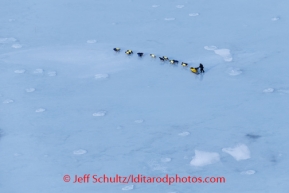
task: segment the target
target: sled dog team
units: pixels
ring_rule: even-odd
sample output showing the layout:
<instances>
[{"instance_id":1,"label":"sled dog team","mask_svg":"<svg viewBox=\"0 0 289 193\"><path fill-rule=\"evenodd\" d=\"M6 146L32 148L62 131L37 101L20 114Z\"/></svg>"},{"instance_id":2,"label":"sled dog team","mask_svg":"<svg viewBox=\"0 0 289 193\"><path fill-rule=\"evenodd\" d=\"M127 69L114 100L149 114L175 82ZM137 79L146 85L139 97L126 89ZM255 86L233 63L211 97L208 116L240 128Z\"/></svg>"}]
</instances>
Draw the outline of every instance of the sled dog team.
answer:
<instances>
[{"instance_id":1,"label":"sled dog team","mask_svg":"<svg viewBox=\"0 0 289 193\"><path fill-rule=\"evenodd\" d=\"M199 74L199 70L200 68L200 73L205 73L203 64L200 63L199 67L192 67L190 68L191 72L196 73L194 74ZM178 64L179 62L180 61L176 60L171 59L171 60L167 57L165 56L159 57L159 59L164 62L167 61L168 61L172 64ZM132 55L133 53L133 51L131 50L127 50L124 52L128 55ZM120 52L121 49L119 48L114 48L112 49L116 52ZM145 54L140 52L139 52L136 54L140 57L141 57ZM181 64L182 66L186 67L189 65L186 63L182 62ZM156 55L152 54L149 55L153 58L156 58Z\"/></svg>"}]
</instances>

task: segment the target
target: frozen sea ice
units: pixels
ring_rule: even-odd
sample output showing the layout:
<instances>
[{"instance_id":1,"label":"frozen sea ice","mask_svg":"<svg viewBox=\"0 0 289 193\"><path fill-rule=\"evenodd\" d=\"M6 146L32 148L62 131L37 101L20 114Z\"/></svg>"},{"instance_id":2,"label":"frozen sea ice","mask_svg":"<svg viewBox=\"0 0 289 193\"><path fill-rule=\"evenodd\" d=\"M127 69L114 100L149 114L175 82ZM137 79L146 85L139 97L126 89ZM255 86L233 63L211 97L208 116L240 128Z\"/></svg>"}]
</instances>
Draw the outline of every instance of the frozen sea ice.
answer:
<instances>
[{"instance_id":1,"label":"frozen sea ice","mask_svg":"<svg viewBox=\"0 0 289 193\"><path fill-rule=\"evenodd\" d=\"M172 161L171 160L171 158L161 158L161 161L165 163Z\"/></svg>"},{"instance_id":2,"label":"frozen sea ice","mask_svg":"<svg viewBox=\"0 0 289 193\"><path fill-rule=\"evenodd\" d=\"M19 69L21 70L15 70L14 73L18 73L19 74L24 73L26 71L23 69Z\"/></svg>"},{"instance_id":3,"label":"frozen sea ice","mask_svg":"<svg viewBox=\"0 0 289 193\"><path fill-rule=\"evenodd\" d=\"M238 68L229 68L227 71L227 73L231 76L236 76L241 74L243 72Z\"/></svg>"},{"instance_id":4,"label":"frozen sea ice","mask_svg":"<svg viewBox=\"0 0 289 193\"><path fill-rule=\"evenodd\" d=\"M185 6L183 5L178 5L175 7L179 8L183 8Z\"/></svg>"},{"instance_id":5,"label":"frozen sea ice","mask_svg":"<svg viewBox=\"0 0 289 193\"><path fill-rule=\"evenodd\" d=\"M8 99L2 102L5 104L7 104L15 102L11 99Z\"/></svg>"},{"instance_id":6,"label":"frozen sea ice","mask_svg":"<svg viewBox=\"0 0 289 193\"><path fill-rule=\"evenodd\" d=\"M217 49L213 51L215 52L215 54L219 55L225 60L223 61L230 62L232 61L232 57L229 49Z\"/></svg>"},{"instance_id":7,"label":"frozen sea ice","mask_svg":"<svg viewBox=\"0 0 289 193\"><path fill-rule=\"evenodd\" d=\"M143 123L145 121L141 119L133 121L136 123Z\"/></svg>"},{"instance_id":8,"label":"frozen sea ice","mask_svg":"<svg viewBox=\"0 0 289 193\"><path fill-rule=\"evenodd\" d=\"M194 17L199 15L199 13L190 13L189 16Z\"/></svg>"},{"instance_id":9,"label":"frozen sea ice","mask_svg":"<svg viewBox=\"0 0 289 193\"><path fill-rule=\"evenodd\" d=\"M49 76L52 76L50 77L56 76L56 72L54 71L50 71L46 74Z\"/></svg>"},{"instance_id":10,"label":"frozen sea ice","mask_svg":"<svg viewBox=\"0 0 289 193\"><path fill-rule=\"evenodd\" d=\"M164 20L168 21L172 21L176 19L174 18L165 18Z\"/></svg>"},{"instance_id":11,"label":"frozen sea ice","mask_svg":"<svg viewBox=\"0 0 289 193\"><path fill-rule=\"evenodd\" d=\"M108 78L109 75L107 74L96 74L95 77L95 79L104 79Z\"/></svg>"},{"instance_id":12,"label":"frozen sea ice","mask_svg":"<svg viewBox=\"0 0 289 193\"><path fill-rule=\"evenodd\" d=\"M36 69L32 72L35 74L42 74L43 73L43 69Z\"/></svg>"},{"instance_id":13,"label":"frozen sea ice","mask_svg":"<svg viewBox=\"0 0 289 193\"><path fill-rule=\"evenodd\" d=\"M12 47L16 49L22 48L22 45L20 44L14 44L10 47Z\"/></svg>"},{"instance_id":14,"label":"frozen sea ice","mask_svg":"<svg viewBox=\"0 0 289 193\"><path fill-rule=\"evenodd\" d=\"M35 90L35 88L28 88L27 87L26 92L34 92Z\"/></svg>"},{"instance_id":15,"label":"frozen sea ice","mask_svg":"<svg viewBox=\"0 0 289 193\"><path fill-rule=\"evenodd\" d=\"M233 148L223 148L222 151L229 154L237 160L237 161L249 159L250 157L250 151L248 147L246 145L242 144L239 144Z\"/></svg>"},{"instance_id":16,"label":"frozen sea ice","mask_svg":"<svg viewBox=\"0 0 289 193\"><path fill-rule=\"evenodd\" d=\"M45 111L45 109L43 108L38 108L40 109L36 109L35 112L37 113L41 113Z\"/></svg>"},{"instance_id":17,"label":"frozen sea ice","mask_svg":"<svg viewBox=\"0 0 289 193\"><path fill-rule=\"evenodd\" d=\"M178 135L184 137L190 135L190 133L188 132L181 132L183 133L179 133Z\"/></svg>"},{"instance_id":18,"label":"frozen sea ice","mask_svg":"<svg viewBox=\"0 0 289 193\"><path fill-rule=\"evenodd\" d=\"M96 43L96 40L94 39L90 39L92 40L87 40L87 43L91 44Z\"/></svg>"},{"instance_id":19,"label":"frozen sea ice","mask_svg":"<svg viewBox=\"0 0 289 193\"><path fill-rule=\"evenodd\" d=\"M134 187L134 185L129 185L124 187L121 189L127 191L128 190L132 190Z\"/></svg>"},{"instance_id":20,"label":"frozen sea ice","mask_svg":"<svg viewBox=\"0 0 289 193\"><path fill-rule=\"evenodd\" d=\"M212 152L207 152L195 150L195 155L191 161L190 163L191 165L199 167L199 166L203 166L212 164L218 162L220 159L220 157L218 153Z\"/></svg>"},{"instance_id":21,"label":"frozen sea ice","mask_svg":"<svg viewBox=\"0 0 289 193\"><path fill-rule=\"evenodd\" d=\"M106 111L100 111L92 114L94 115L92 116L98 117L105 116L106 115Z\"/></svg>"},{"instance_id":22,"label":"frozen sea ice","mask_svg":"<svg viewBox=\"0 0 289 193\"><path fill-rule=\"evenodd\" d=\"M274 89L272 88L266 88L268 89L264 89L263 92L266 93L270 93L274 92Z\"/></svg>"},{"instance_id":23,"label":"frozen sea ice","mask_svg":"<svg viewBox=\"0 0 289 193\"><path fill-rule=\"evenodd\" d=\"M254 170L249 170L241 172L242 175L252 175L256 173Z\"/></svg>"},{"instance_id":24,"label":"frozen sea ice","mask_svg":"<svg viewBox=\"0 0 289 193\"><path fill-rule=\"evenodd\" d=\"M81 155L87 153L87 151L82 149L78 149L78 150L73 151L73 154L77 155Z\"/></svg>"}]
</instances>

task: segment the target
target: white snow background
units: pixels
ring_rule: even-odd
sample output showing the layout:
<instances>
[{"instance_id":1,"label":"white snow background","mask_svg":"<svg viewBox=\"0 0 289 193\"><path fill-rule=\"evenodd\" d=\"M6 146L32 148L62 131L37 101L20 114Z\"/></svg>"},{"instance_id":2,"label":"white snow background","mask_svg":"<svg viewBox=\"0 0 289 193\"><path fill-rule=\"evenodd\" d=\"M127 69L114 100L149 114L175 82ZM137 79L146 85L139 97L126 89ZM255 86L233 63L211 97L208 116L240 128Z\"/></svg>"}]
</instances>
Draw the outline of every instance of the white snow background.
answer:
<instances>
[{"instance_id":1,"label":"white snow background","mask_svg":"<svg viewBox=\"0 0 289 193\"><path fill-rule=\"evenodd\" d=\"M0 5L0 145L0 193L34 193L83 192L87 193L120 192L127 191L139 193L152 192L170 192L187 193L196 192L249 193L270 192L287 193L289 189L288 127L289 103L289 64L288 1L210 0L203 1L165 0L138 1L134 0L87 0L83 1L77 0L1 0ZM227 183L219 184L110 184L81 184L65 183L62 178L66 174L73 175L95 174L118 175L140 174L148 176L160 176L171 175L204 177L209 176L224 176ZM191 66L198 66L201 61L205 67L205 75L196 75L180 65L172 65L149 57L150 53L186 62ZM124 54L125 49L132 49L134 53L131 57ZM120 54L113 51L113 47L121 47ZM136 52L144 52L144 58L138 58Z\"/></svg>"}]
</instances>

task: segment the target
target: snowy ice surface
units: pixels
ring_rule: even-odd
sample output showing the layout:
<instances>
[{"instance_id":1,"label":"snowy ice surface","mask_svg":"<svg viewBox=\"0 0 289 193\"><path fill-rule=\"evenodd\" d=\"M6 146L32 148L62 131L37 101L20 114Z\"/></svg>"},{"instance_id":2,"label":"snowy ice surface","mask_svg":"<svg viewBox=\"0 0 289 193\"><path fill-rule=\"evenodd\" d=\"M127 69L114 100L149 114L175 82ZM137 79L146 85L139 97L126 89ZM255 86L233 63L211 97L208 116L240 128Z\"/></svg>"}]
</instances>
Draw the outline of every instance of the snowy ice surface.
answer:
<instances>
[{"instance_id":1,"label":"snowy ice surface","mask_svg":"<svg viewBox=\"0 0 289 193\"><path fill-rule=\"evenodd\" d=\"M199 15L199 13L191 13L188 15L194 17Z\"/></svg>"},{"instance_id":2,"label":"snowy ice surface","mask_svg":"<svg viewBox=\"0 0 289 193\"><path fill-rule=\"evenodd\" d=\"M17 41L15 38L0 38L0 43L11 43Z\"/></svg>"},{"instance_id":3,"label":"snowy ice surface","mask_svg":"<svg viewBox=\"0 0 289 193\"><path fill-rule=\"evenodd\" d=\"M12 47L16 49L21 48L22 48L22 45L20 44L13 44Z\"/></svg>"},{"instance_id":4,"label":"snowy ice surface","mask_svg":"<svg viewBox=\"0 0 289 193\"><path fill-rule=\"evenodd\" d=\"M96 74L95 77L95 79L103 79L108 78L109 75L107 74Z\"/></svg>"},{"instance_id":5,"label":"snowy ice surface","mask_svg":"<svg viewBox=\"0 0 289 193\"><path fill-rule=\"evenodd\" d=\"M284 94L289 94L289 89L278 89L278 92Z\"/></svg>"},{"instance_id":6,"label":"snowy ice surface","mask_svg":"<svg viewBox=\"0 0 289 193\"><path fill-rule=\"evenodd\" d=\"M183 132L178 134L180 136L187 136L191 133L187 132Z\"/></svg>"},{"instance_id":7,"label":"snowy ice surface","mask_svg":"<svg viewBox=\"0 0 289 193\"><path fill-rule=\"evenodd\" d=\"M267 88L262 91L265 93L270 93L274 92L274 89L272 88Z\"/></svg>"},{"instance_id":8,"label":"snowy ice surface","mask_svg":"<svg viewBox=\"0 0 289 193\"><path fill-rule=\"evenodd\" d=\"M239 144L233 148L223 148L222 151L229 154L234 157L237 161L249 159L250 157L250 151L248 147L244 144Z\"/></svg>"},{"instance_id":9,"label":"snowy ice surface","mask_svg":"<svg viewBox=\"0 0 289 193\"><path fill-rule=\"evenodd\" d=\"M11 99L8 99L2 102L5 104L7 104L15 102Z\"/></svg>"},{"instance_id":10,"label":"snowy ice surface","mask_svg":"<svg viewBox=\"0 0 289 193\"><path fill-rule=\"evenodd\" d=\"M129 185L124 187L121 189L127 191L128 190L132 190L134 187L134 185Z\"/></svg>"},{"instance_id":11,"label":"snowy ice surface","mask_svg":"<svg viewBox=\"0 0 289 193\"><path fill-rule=\"evenodd\" d=\"M160 6L161 5L152 5L153 8L156 8Z\"/></svg>"},{"instance_id":12,"label":"snowy ice surface","mask_svg":"<svg viewBox=\"0 0 289 193\"><path fill-rule=\"evenodd\" d=\"M204 49L209 50L216 50L218 48L215 46L204 46Z\"/></svg>"},{"instance_id":13,"label":"snowy ice surface","mask_svg":"<svg viewBox=\"0 0 289 193\"><path fill-rule=\"evenodd\" d=\"M28 92L34 92L35 90L35 88L27 88L26 91L26 92L30 93Z\"/></svg>"},{"instance_id":14,"label":"snowy ice surface","mask_svg":"<svg viewBox=\"0 0 289 193\"><path fill-rule=\"evenodd\" d=\"M224 60L224 61L229 62L233 61L232 60L232 57L229 49L215 49L214 51L216 54L221 56Z\"/></svg>"},{"instance_id":15,"label":"snowy ice surface","mask_svg":"<svg viewBox=\"0 0 289 193\"><path fill-rule=\"evenodd\" d=\"M162 158L161 161L167 163L165 162L170 162L171 160L171 158Z\"/></svg>"},{"instance_id":16,"label":"snowy ice surface","mask_svg":"<svg viewBox=\"0 0 289 193\"><path fill-rule=\"evenodd\" d=\"M175 7L180 8L186 7L183 5L178 5Z\"/></svg>"},{"instance_id":17,"label":"snowy ice surface","mask_svg":"<svg viewBox=\"0 0 289 193\"><path fill-rule=\"evenodd\" d=\"M55 71L50 71L46 73L48 74L46 75L51 76L56 76L57 75Z\"/></svg>"},{"instance_id":18,"label":"snowy ice surface","mask_svg":"<svg viewBox=\"0 0 289 193\"><path fill-rule=\"evenodd\" d=\"M90 39L92 40L87 40L87 43L91 44L96 43L96 40L94 39Z\"/></svg>"},{"instance_id":19,"label":"snowy ice surface","mask_svg":"<svg viewBox=\"0 0 289 193\"><path fill-rule=\"evenodd\" d=\"M231 76L236 76L241 74L242 72L243 71L238 68L230 67L229 69L228 67L227 73Z\"/></svg>"},{"instance_id":20,"label":"snowy ice surface","mask_svg":"<svg viewBox=\"0 0 289 193\"><path fill-rule=\"evenodd\" d=\"M256 173L254 170L249 170L241 172L242 175L252 175Z\"/></svg>"},{"instance_id":21,"label":"snowy ice surface","mask_svg":"<svg viewBox=\"0 0 289 193\"><path fill-rule=\"evenodd\" d=\"M34 111L37 113L41 113L45 111L47 109L41 108L39 108Z\"/></svg>"},{"instance_id":22,"label":"snowy ice surface","mask_svg":"<svg viewBox=\"0 0 289 193\"><path fill-rule=\"evenodd\" d=\"M214 152L207 152L195 150L195 155L191 161L190 164L193 166L199 166L199 167L208 165L218 162L220 159L220 157L218 153Z\"/></svg>"},{"instance_id":23,"label":"snowy ice surface","mask_svg":"<svg viewBox=\"0 0 289 193\"><path fill-rule=\"evenodd\" d=\"M106 115L106 111L100 111L92 114L94 115L92 116L101 117Z\"/></svg>"},{"instance_id":24,"label":"snowy ice surface","mask_svg":"<svg viewBox=\"0 0 289 193\"><path fill-rule=\"evenodd\" d=\"M77 155L81 155L87 153L87 151L82 149L77 150L73 151L73 154Z\"/></svg>"},{"instance_id":25,"label":"snowy ice surface","mask_svg":"<svg viewBox=\"0 0 289 193\"><path fill-rule=\"evenodd\" d=\"M35 74L42 74L43 73L43 69L36 69L32 72Z\"/></svg>"},{"instance_id":26,"label":"snowy ice surface","mask_svg":"<svg viewBox=\"0 0 289 193\"><path fill-rule=\"evenodd\" d=\"M275 21L277 21L281 18L277 17L274 17L270 20Z\"/></svg>"},{"instance_id":27,"label":"snowy ice surface","mask_svg":"<svg viewBox=\"0 0 289 193\"><path fill-rule=\"evenodd\" d=\"M173 17L169 18L165 18L164 20L169 21L175 20L175 18L171 18Z\"/></svg>"},{"instance_id":28,"label":"snowy ice surface","mask_svg":"<svg viewBox=\"0 0 289 193\"><path fill-rule=\"evenodd\" d=\"M287 193L289 189L289 157L288 152L289 98L289 37L288 30L289 22L288 1L216 0L205 1L125 0L120 1L114 0L45 0L2 0L0 4L0 100L0 193L38 192L47 193L55 192L84 193L122 192L128 189L135 193L160 192L197 193L218 192L257 193L270 192ZM79 183L63 182L64 175L81 176L85 174L114 175L132 175L161 176L170 175L205 177L210 176L224 176L227 183L201 184L176 183L171 185L151 183L107 184ZM203 63L205 73L197 75L190 72L190 67L195 67ZM174 65L159 60L158 56L167 56L180 62ZM135 53L129 56L124 53L128 48ZM120 52L113 52L114 47L122 48ZM138 51L145 53L142 58L137 56ZM181 62L188 62L187 68L181 66ZM151 58L148 54L155 54L157 58Z\"/></svg>"},{"instance_id":29,"label":"snowy ice surface","mask_svg":"<svg viewBox=\"0 0 289 193\"><path fill-rule=\"evenodd\" d=\"M220 56L225 60L223 61L230 62L232 61L232 57L231 52L229 49L217 49L217 47L212 45L213 46L204 46L204 49L211 51L214 51L214 53Z\"/></svg>"},{"instance_id":30,"label":"snowy ice surface","mask_svg":"<svg viewBox=\"0 0 289 193\"><path fill-rule=\"evenodd\" d=\"M139 119L134 121L136 123L143 123L145 121L143 119Z\"/></svg>"},{"instance_id":31,"label":"snowy ice surface","mask_svg":"<svg viewBox=\"0 0 289 193\"><path fill-rule=\"evenodd\" d=\"M19 70L15 70L14 72L20 74L24 73L26 71L23 69Z\"/></svg>"}]
</instances>

